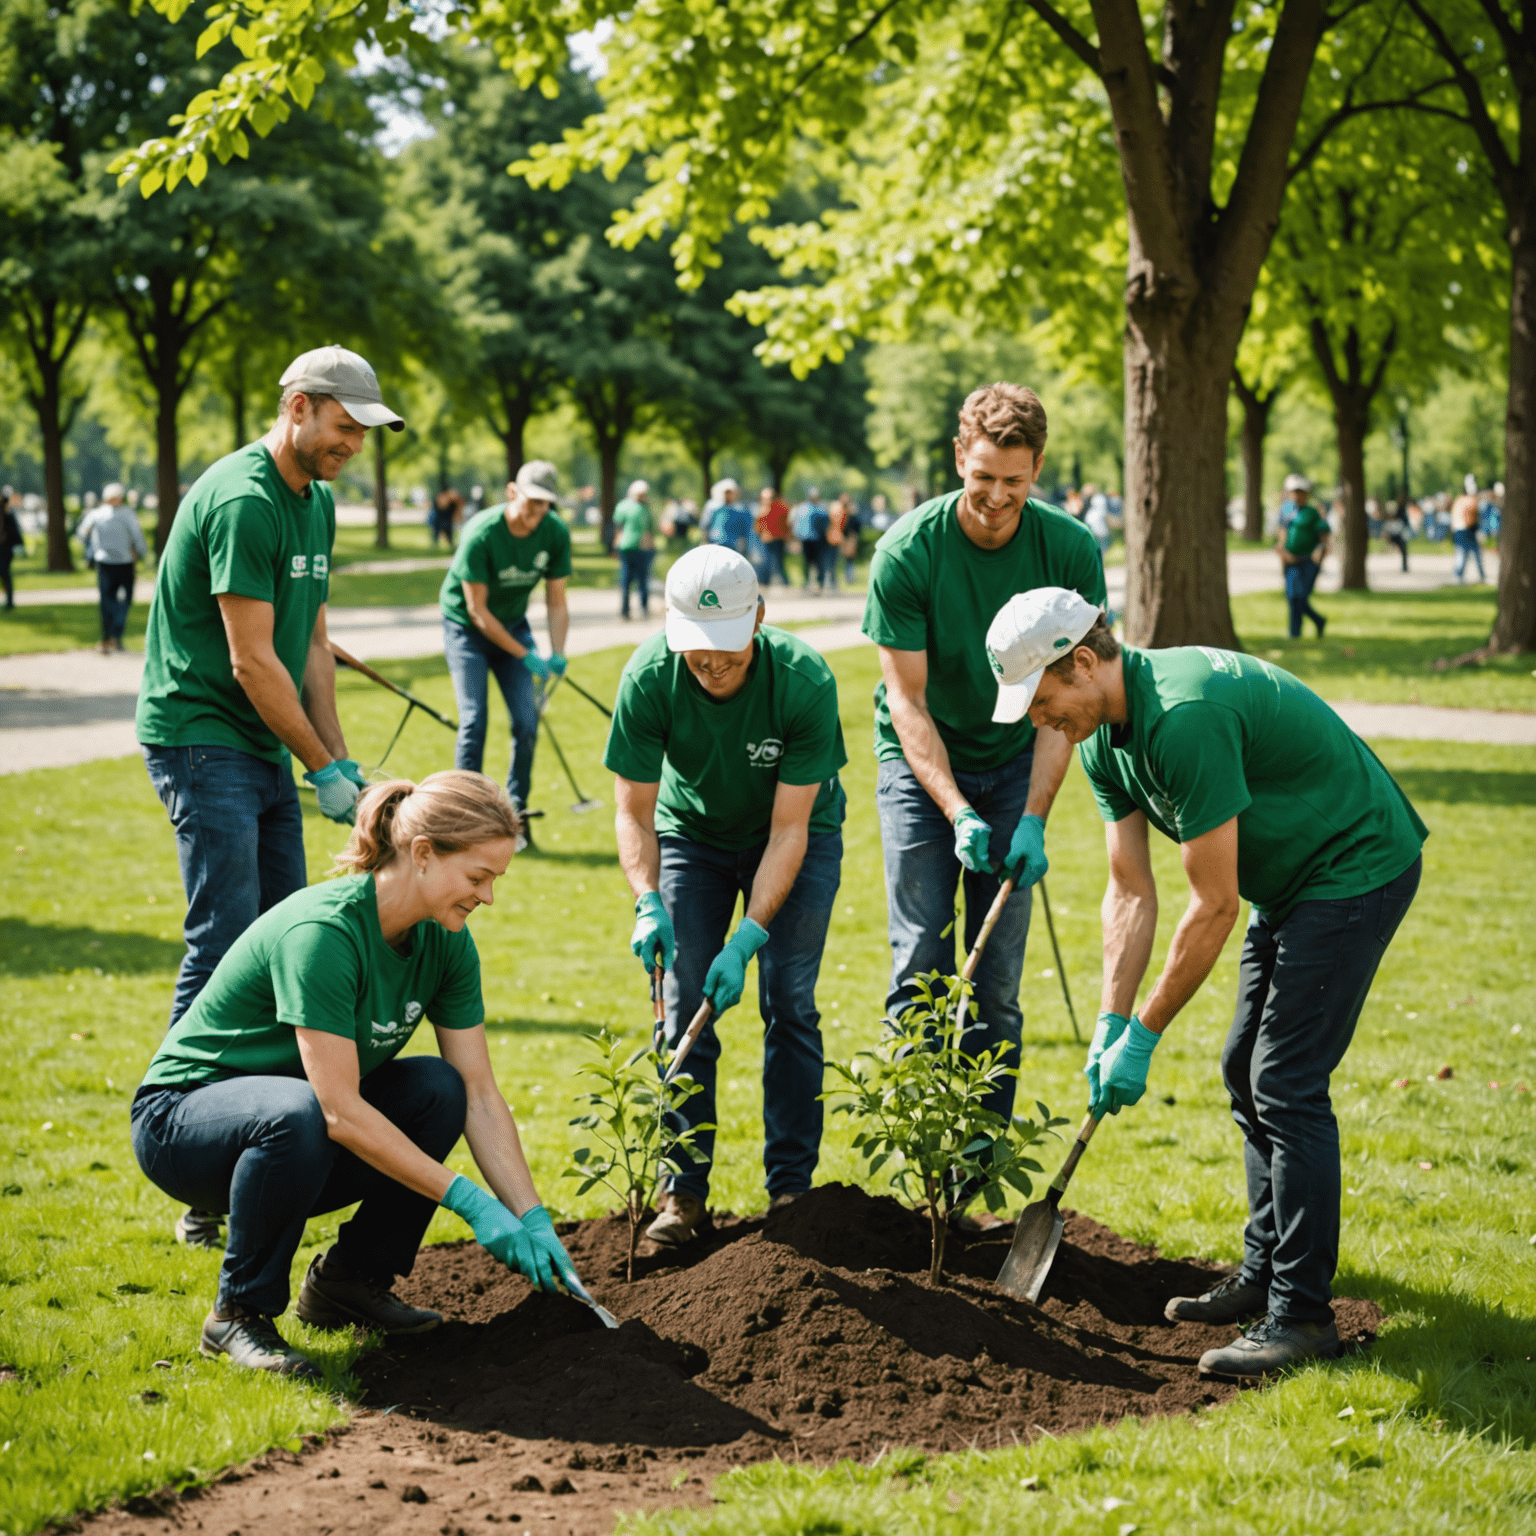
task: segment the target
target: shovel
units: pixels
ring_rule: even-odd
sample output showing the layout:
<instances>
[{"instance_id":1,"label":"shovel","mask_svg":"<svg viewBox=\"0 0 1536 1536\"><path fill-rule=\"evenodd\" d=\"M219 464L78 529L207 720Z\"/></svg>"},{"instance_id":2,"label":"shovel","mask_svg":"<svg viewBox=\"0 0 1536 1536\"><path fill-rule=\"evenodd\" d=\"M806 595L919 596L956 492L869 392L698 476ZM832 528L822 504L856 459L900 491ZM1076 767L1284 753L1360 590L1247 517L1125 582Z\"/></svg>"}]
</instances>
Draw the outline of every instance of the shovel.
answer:
<instances>
[{"instance_id":1,"label":"shovel","mask_svg":"<svg viewBox=\"0 0 1536 1536\"><path fill-rule=\"evenodd\" d=\"M1084 1120L1062 1167L1042 1200L1031 1203L1021 1214L1010 1249L998 1277L998 1288L1015 1298L1035 1303L1049 1273L1062 1236L1064 1221L1060 1208L1061 1197L1100 1121L1090 1114Z\"/></svg>"},{"instance_id":2,"label":"shovel","mask_svg":"<svg viewBox=\"0 0 1536 1536\"><path fill-rule=\"evenodd\" d=\"M607 1329L618 1329L620 1325L613 1314L596 1301L577 1277L573 1276L565 1277L567 1288L573 1296L591 1309Z\"/></svg>"},{"instance_id":3,"label":"shovel","mask_svg":"<svg viewBox=\"0 0 1536 1536\"><path fill-rule=\"evenodd\" d=\"M663 1079L663 1086L670 1084L679 1072L683 1062L692 1049L702 1031L714 1016L714 1006L707 998L701 1005L675 1049L671 1060Z\"/></svg>"},{"instance_id":4,"label":"shovel","mask_svg":"<svg viewBox=\"0 0 1536 1536\"><path fill-rule=\"evenodd\" d=\"M1015 882L1014 877L1008 877L1002 883L985 917L973 947L967 957L960 974L962 979L968 981L973 980L985 948L1009 898L1013 894ZM959 1030L963 1034L965 1013L969 1002L969 995L961 999L957 1015Z\"/></svg>"}]
</instances>

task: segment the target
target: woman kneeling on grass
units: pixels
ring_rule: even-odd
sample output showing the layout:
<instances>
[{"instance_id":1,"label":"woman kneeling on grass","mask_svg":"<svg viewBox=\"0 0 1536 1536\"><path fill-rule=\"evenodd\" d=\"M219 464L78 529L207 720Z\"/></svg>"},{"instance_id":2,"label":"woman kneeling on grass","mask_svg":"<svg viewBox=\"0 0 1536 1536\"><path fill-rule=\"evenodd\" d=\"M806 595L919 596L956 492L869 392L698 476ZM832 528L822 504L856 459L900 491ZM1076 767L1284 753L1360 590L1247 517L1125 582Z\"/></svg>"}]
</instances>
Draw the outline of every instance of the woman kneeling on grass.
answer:
<instances>
[{"instance_id":1,"label":"woman kneeling on grass","mask_svg":"<svg viewBox=\"0 0 1536 1536\"><path fill-rule=\"evenodd\" d=\"M162 1043L132 1104L132 1140L141 1168L154 1183L182 1204L230 1215L215 1307L203 1325L200 1351L247 1367L314 1378L320 1371L281 1338L272 1321L289 1304L291 1263L310 1217L362 1202L329 1251L309 1265L297 1307L300 1319L325 1329L359 1325L389 1333L420 1333L441 1323L440 1313L406 1305L391 1291L396 1277L410 1274L420 1241L438 1203L464 1218L488 1251L547 1290L575 1274L533 1183L515 1123L494 1079L484 1030L479 960L465 922L478 905L487 905L514 852L519 819L503 788L476 772L454 771L376 785L360 797L353 837L338 862L349 874L293 894L260 917L224 956L204 990ZM462 1133L496 1198L442 1164ZM441 1056L398 1056L425 1014L435 1027Z\"/></svg>"}]
</instances>

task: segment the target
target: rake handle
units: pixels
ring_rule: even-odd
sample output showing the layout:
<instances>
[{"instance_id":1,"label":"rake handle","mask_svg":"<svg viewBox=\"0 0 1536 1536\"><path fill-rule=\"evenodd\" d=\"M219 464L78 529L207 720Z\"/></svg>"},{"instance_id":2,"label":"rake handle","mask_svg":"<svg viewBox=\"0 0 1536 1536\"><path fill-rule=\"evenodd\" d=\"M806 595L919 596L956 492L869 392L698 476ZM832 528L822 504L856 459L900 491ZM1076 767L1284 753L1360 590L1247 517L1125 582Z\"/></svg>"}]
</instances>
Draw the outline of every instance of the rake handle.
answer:
<instances>
[{"instance_id":1,"label":"rake handle","mask_svg":"<svg viewBox=\"0 0 1536 1536\"><path fill-rule=\"evenodd\" d=\"M701 1005L676 1048L663 1080L663 1087L671 1083L705 1027L714 1016L714 1006L707 998Z\"/></svg>"},{"instance_id":2,"label":"rake handle","mask_svg":"<svg viewBox=\"0 0 1536 1536\"><path fill-rule=\"evenodd\" d=\"M967 957L961 973L962 979L972 980L993 930L1002 915L1003 910L1015 887L1015 877L1010 876L1003 881L986 915L973 947Z\"/></svg>"}]
</instances>

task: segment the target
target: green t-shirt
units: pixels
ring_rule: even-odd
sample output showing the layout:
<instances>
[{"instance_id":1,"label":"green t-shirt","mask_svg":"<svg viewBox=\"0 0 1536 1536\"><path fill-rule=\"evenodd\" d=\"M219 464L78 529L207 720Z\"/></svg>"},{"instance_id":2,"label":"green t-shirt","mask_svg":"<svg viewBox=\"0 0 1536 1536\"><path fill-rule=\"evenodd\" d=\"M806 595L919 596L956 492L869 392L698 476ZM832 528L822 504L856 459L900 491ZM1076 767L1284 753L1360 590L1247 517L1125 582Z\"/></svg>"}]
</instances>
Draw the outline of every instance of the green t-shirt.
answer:
<instances>
[{"instance_id":1,"label":"green t-shirt","mask_svg":"<svg viewBox=\"0 0 1536 1536\"><path fill-rule=\"evenodd\" d=\"M144 670L136 713L136 739L151 746L223 745L281 764L287 751L260 718L233 672L218 597L223 593L257 599L273 605L273 645L278 658L300 689L317 616L328 597L329 563L335 532L334 500L329 485L313 480L306 495L295 494L283 479L265 445L259 440L216 462L197 481L179 506L160 565L146 629Z\"/></svg>"},{"instance_id":2,"label":"green t-shirt","mask_svg":"<svg viewBox=\"0 0 1536 1536\"><path fill-rule=\"evenodd\" d=\"M660 783L655 829L727 851L742 851L763 842L768 836L777 784L821 784L808 824L811 835L837 831L845 816L845 798L837 773L847 763L833 672L819 653L793 634L766 625L760 629L746 685L728 701L712 699L689 672L680 653L669 651L664 632L638 646L623 670L604 759L605 767L634 783Z\"/></svg>"},{"instance_id":3,"label":"green t-shirt","mask_svg":"<svg viewBox=\"0 0 1536 1536\"><path fill-rule=\"evenodd\" d=\"M1319 509L1315 505L1308 504L1297 509L1287 531L1285 548L1287 552L1301 559L1309 559L1312 553L1327 532L1327 525Z\"/></svg>"},{"instance_id":4,"label":"green t-shirt","mask_svg":"<svg viewBox=\"0 0 1536 1536\"><path fill-rule=\"evenodd\" d=\"M646 504L636 499L626 498L617 503L613 516L614 524L617 534L616 547L622 551L641 547L643 539L654 532L651 512Z\"/></svg>"},{"instance_id":5,"label":"green t-shirt","mask_svg":"<svg viewBox=\"0 0 1536 1536\"><path fill-rule=\"evenodd\" d=\"M532 589L541 579L569 577L572 569L570 532L555 511L548 512L530 535L516 538L506 523L506 503L487 509L467 527L439 593L443 617L468 628L473 625L462 593L465 580L487 586L489 611L508 629L525 617Z\"/></svg>"},{"instance_id":6,"label":"green t-shirt","mask_svg":"<svg viewBox=\"0 0 1536 1536\"><path fill-rule=\"evenodd\" d=\"M1268 916L1279 921L1300 900L1347 898L1367 893L1396 878L1412 864L1429 832L1383 764L1330 707L1295 677L1251 656L1201 646L1145 651L1127 647L1123 652L1128 719L1122 726L1104 726L1080 745L1079 755L1105 821L1119 821L1139 809L1168 837L1184 843L1238 817L1238 891Z\"/></svg>"},{"instance_id":7,"label":"green t-shirt","mask_svg":"<svg viewBox=\"0 0 1536 1536\"><path fill-rule=\"evenodd\" d=\"M302 1027L355 1040L361 1077L397 1055L409 1041L424 1014L438 1027L463 1030L484 1022L478 955L468 929L452 934L429 918L414 926L406 955L384 942L372 875L349 875L297 891L257 919L226 953L197 999L166 1036L144 1077L145 1086L179 1086L215 1082L241 1075L305 1076L294 1029Z\"/></svg>"},{"instance_id":8,"label":"green t-shirt","mask_svg":"<svg viewBox=\"0 0 1536 1536\"><path fill-rule=\"evenodd\" d=\"M993 723L998 686L985 651L985 635L995 615L1013 595L1043 586L1069 587L1102 608L1107 599L1102 558L1092 533L1066 513L1037 500L1027 500L1014 538L998 550L985 550L973 543L959 527L959 491L931 501L900 519L877 542L871 566L862 632L880 646L928 653L927 704L955 769L982 773L1002 766L1030 745L1036 732L1031 722ZM875 753L880 761L903 756L882 683L875 690Z\"/></svg>"}]
</instances>

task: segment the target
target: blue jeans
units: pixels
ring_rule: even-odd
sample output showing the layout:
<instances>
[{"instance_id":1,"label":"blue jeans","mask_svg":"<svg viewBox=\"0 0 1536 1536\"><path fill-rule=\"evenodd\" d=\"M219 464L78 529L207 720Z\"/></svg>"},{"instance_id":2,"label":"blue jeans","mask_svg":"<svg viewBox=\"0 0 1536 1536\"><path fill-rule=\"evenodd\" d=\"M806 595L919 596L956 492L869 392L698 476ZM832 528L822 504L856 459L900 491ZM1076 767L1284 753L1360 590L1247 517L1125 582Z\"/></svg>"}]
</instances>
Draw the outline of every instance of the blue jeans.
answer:
<instances>
[{"instance_id":1,"label":"blue jeans","mask_svg":"<svg viewBox=\"0 0 1536 1536\"><path fill-rule=\"evenodd\" d=\"M785 541L781 539L760 542L760 560L756 562L758 579L762 587L768 587L776 575L782 584L788 587L790 582L785 565Z\"/></svg>"},{"instance_id":2,"label":"blue jeans","mask_svg":"<svg viewBox=\"0 0 1536 1536\"><path fill-rule=\"evenodd\" d=\"M513 744L506 789L524 808L528 804L539 717L534 681L524 662L490 641L477 630L445 619L443 626L445 656L455 690L460 720L455 751L455 768L481 772L488 726L488 676L494 675L509 712ZM519 643L530 649L535 645L526 617L508 630Z\"/></svg>"},{"instance_id":3,"label":"blue jeans","mask_svg":"<svg viewBox=\"0 0 1536 1536\"><path fill-rule=\"evenodd\" d=\"M174 830L188 908L183 929L187 948L173 996L170 1021L173 1026L196 998L229 948L257 917L307 884L301 812L290 762L272 763L228 746L142 746L150 781L168 812Z\"/></svg>"},{"instance_id":4,"label":"blue jeans","mask_svg":"<svg viewBox=\"0 0 1536 1536\"><path fill-rule=\"evenodd\" d=\"M954 852L954 828L902 758L879 764L876 802L884 855L892 968L886 1013L894 1019L915 999L911 978L937 970L943 976L957 973L955 896L963 875L965 907L964 944L968 953L1002 881L995 875L965 871ZM1011 895L994 929L974 979L973 1024L967 1030L967 1045L973 1052L1011 1042L1006 1065L1018 1067L1023 1023L1019 995L1032 902L1028 887ZM1026 803L1033 760L1033 745L1002 767L982 773L955 772L956 785L991 829L989 848L995 861L1005 855ZM1011 1116L1017 1080L1009 1076L997 1085L985 1105L997 1113Z\"/></svg>"},{"instance_id":5,"label":"blue jeans","mask_svg":"<svg viewBox=\"0 0 1536 1536\"><path fill-rule=\"evenodd\" d=\"M818 1160L823 1121L823 1053L815 989L832 908L840 881L843 836L839 833L811 835L802 866L786 900L769 926L769 940L758 952L758 996L764 1028L763 1081L764 1165L769 1196L808 1191ZM747 897L766 843L743 852L727 852L674 835L661 836L660 894L677 933L677 955L665 985L667 1048L674 1047L701 1004L706 970L725 944L739 895ZM715 1019L702 1031L683 1068L703 1087L680 1110L688 1126L716 1123L716 1072L720 1049ZM686 1154L677 1159L686 1171L670 1179L670 1187L706 1200L709 1186L709 1163L688 1168ZM705 1130L695 1143L707 1158L713 1156L715 1133Z\"/></svg>"},{"instance_id":6,"label":"blue jeans","mask_svg":"<svg viewBox=\"0 0 1536 1536\"><path fill-rule=\"evenodd\" d=\"M103 641L120 640L124 634L134 591L135 566L132 561L121 563L97 563L97 574Z\"/></svg>"},{"instance_id":7,"label":"blue jeans","mask_svg":"<svg viewBox=\"0 0 1536 1536\"><path fill-rule=\"evenodd\" d=\"M619 550L621 595L621 615L625 618L630 618L630 595L632 587L638 592L641 615L649 615L649 584L650 572L654 557L654 550L636 548Z\"/></svg>"},{"instance_id":8,"label":"blue jeans","mask_svg":"<svg viewBox=\"0 0 1536 1536\"><path fill-rule=\"evenodd\" d=\"M1244 939L1235 1017L1220 1060L1234 1119L1243 1133L1249 1212L1242 1277L1268 1290L1270 1312L1286 1322L1330 1322L1331 1283L1338 1259L1341 1186L1339 1133L1329 1094L1329 1078L1348 1048L1377 968L1418 889L1423 863L1419 857L1401 876L1363 896L1348 899L1302 901L1277 925L1255 911Z\"/></svg>"},{"instance_id":9,"label":"blue jeans","mask_svg":"<svg viewBox=\"0 0 1536 1536\"><path fill-rule=\"evenodd\" d=\"M1310 597L1321 569L1316 561L1305 560L1285 566L1285 588L1289 609L1289 634L1294 639L1301 635L1303 617L1313 620L1320 636L1327 619L1311 606Z\"/></svg>"},{"instance_id":10,"label":"blue jeans","mask_svg":"<svg viewBox=\"0 0 1536 1536\"><path fill-rule=\"evenodd\" d=\"M281 1076L241 1076L191 1089L142 1088L131 1106L131 1137L136 1158L147 1177L175 1201L229 1216L227 1245L220 1272L217 1305L222 1313L232 1302L273 1317L287 1308L291 1266L308 1218L362 1202L354 1216L340 1227L333 1253L354 1276L383 1278L408 1274L437 1203L404 1187L331 1140L319 1102L307 1079ZM361 1080L360 1095L431 1158L441 1162L464 1132L466 1092L458 1071L436 1056L414 1056L389 1060Z\"/></svg>"},{"instance_id":11,"label":"blue jeans","mask_svg":"<svg viewBox=\"0 0 1536 1536\"><path fill-rule=\"evenodd\" d=\"M1458 529L1453 532L1453 543L1457 553L1455 569L1455 575L1458 582L1462 581L1470 558L1476 564L1479 582L1486 581L1477 532L1472 529Z\"/></svg>"}]
</instances>

